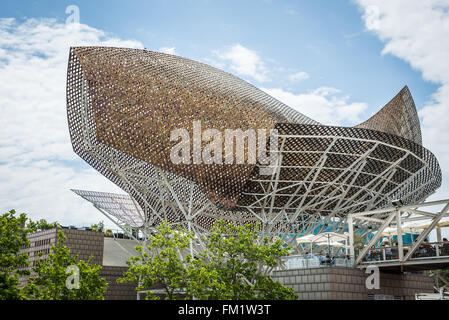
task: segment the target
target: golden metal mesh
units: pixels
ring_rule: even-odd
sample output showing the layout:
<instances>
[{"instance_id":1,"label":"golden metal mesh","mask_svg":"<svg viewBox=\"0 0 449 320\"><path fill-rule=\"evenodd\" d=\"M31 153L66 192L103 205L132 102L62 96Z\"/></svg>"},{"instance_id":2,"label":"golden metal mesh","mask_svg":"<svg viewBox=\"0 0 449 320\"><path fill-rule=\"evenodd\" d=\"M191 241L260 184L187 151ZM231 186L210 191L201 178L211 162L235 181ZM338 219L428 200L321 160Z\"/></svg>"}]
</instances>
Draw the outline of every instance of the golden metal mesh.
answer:
<instances>
[{"instance_id":1,"label":"golden metal mesh","mask_svg":"<svg viewBox=\"0 0 449 320\"><path fill-rule=\"evenodd\" d=\"M406 85L397 95L374 115L364 122L356 126L356 128L365 128L392 134L411 140L419 144L422 144L422 139L418 115L410 91Z\"/></svg>"},{"instance_id":2,"label":"golden metal mesh","mask_svg":"<svg viewBox=\"0 0 449 320\"><path fill-rule=\"evenodd\" d=\"M418 202L424 199L441 185L441 172L435 156L429 151L413 141L383 132L358 128L351 128L283 123L275 125L280 137L285 137L282 153L282 162L278 173L275 177L259 175L256 170L247 183L237 205L242 208L248 207L257 212L264 209L264 202L259 199L266 197L268 189L272 194L270 208L276 210L296 211L298 202L310 214L326 215L335 213L342 217L351 212L359 212L389 205L391 200L400 199L406 204ZM277 192L269 187L276 183ZM316 206L320 201L322 205ZM353 165L358 163L360 167Z\"/></svg>"},{"instance_id":3,"label":"golden metal mesh","mask_svg":"<svg viewBox=\"0 0 449 320\"><path fill-rule=\"evenodd\" d=\"M67 83L67 110L70 134L74 151L88 163L131 195L138 203L149 221L156 224L164 218L172 222L192 221L193 225L203 230L209 229L216 219L223 218L241 223L258 220L271 223L271 232L293 233L284 222L316 220L320 217L334 215L344 217L347 213L386 206L391 199L400 198L406 203L421 201L441 185L441 172L437 161L431 153L421 146L421 135L415 107L409 91L405 88L372 118L354 128L324 126L281 103L255 87L225 72L188 59L144 50L96 47L77 47L70 50ZM169 156L173 142L169 141L171 131L180 127L191 131L193 122L200 120L203 130L213 128L222 131L228 129L278 129L281 147L275 175L259 176L260 164L226 165L209 164L173 165ZM294 233L306 230L295 227Z\"/></svg>"},{"instance_id":4,"label":"golden metal mesh","mask_svg":"<svg viewBox=\"0 0 449 320\"><path fill-rule=\"evenodd\" d=\"M86 80L94 113L97 139L104 144L170 172L183 176L196 182L212 201L228 207L233 207L255 164L231 165L173 164L170 158L170 152L173 144L170 140L170 132L178 128L183 128L191 132L193 121L201 121L202 130L217 129L223 133L225 129L263 129L271 130L277 121L288 119L267 107L269 99L261 99L267 94L230 75L194 61L149 51L115 48L83 47L72 49L71 54L80 64L83 75Z\"/></svg>"},{"instance_id":5,"label":"golden metal mesh","mask_svg":"<svg viewBox=\"0 0 449 320\"><path fill-rule=\"evenodd\" d=\"M163 67L156 56L144 51L108 50L97 48L75 48L74 52L83 67L83 74L87 81L94 110L98 141L168 171L184 176L197 182L211 198L215 198L216 189L223 189L216 185L210 187L207 183L211 178L209 171L204 170L203 165L173 165L170 159L170 131L179 128L186 128L190 130L194 119L202 119L203 128L220 128L226 126L248 127L250 119L255 126L265 125L272 126L273 122L266 113L259 117L245 106L236 109L239 101L219 97L215 100L198 90L183 85L184 79L174 72L161 72ZM252 168L242 166L239 168L243 182ZM237 119L229 111L242 112L242 117L234 123L225 119ZM222 179L229 179L229 172L225 166L220 172ZM238 190L220 190L223 194L238 195Z\"/></svg>"}]
</instances>

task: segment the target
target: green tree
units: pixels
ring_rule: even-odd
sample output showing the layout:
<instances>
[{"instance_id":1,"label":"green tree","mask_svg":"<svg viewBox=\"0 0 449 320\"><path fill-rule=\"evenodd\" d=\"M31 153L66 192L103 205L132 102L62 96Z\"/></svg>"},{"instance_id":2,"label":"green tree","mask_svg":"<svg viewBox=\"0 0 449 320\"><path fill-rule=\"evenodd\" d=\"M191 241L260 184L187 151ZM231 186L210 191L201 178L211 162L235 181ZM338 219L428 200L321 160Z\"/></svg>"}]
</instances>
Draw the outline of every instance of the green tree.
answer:
<instances>
[{"instance_id":1,"label":"green tree","mask_svg":"<svg viewBox=\"0 0 449 320\"><path fill-rule=\"evenodd\" d=\"M449 285L449 270L445 269L438 269L440 270L427 271L426 274L428 276L432 276L432 277L435 281L435 283L438 288L444 286L449 287L448 283ZM439 275L444 281L443 281L436 275Z\"/></svg>"},{"instance_id":2,"label":"green tree","mask_svg":"<svg viewBox=\"0 0 449 320\"><path fill-rule=\"evenodd\" d=\"M26 220L27 222L26 214L22 213L19 217L15 216L15 210L12 210L0 216L0 300L11 300L20 298L19 280L19 276L27 274L27 271L22 269L29 264L28 259L28 255L20 255L21 248L28 246L29 242L27 239L27 229L25 226Z\"/></svg>"},{"instance_id":3,"label":"green tree","mask_svg":"<svg viewBox=\"0 0 449 320\"><path fill-rule=\"evenodd\" d=\"M47 230L55 228L60 225L56 222L50 223L45 220L46 219L41 219L37 221L33 221L30 219L27 225L29 233L30 232L31 233L39 231Z\"/></svg>"},{"instance_id":4,"label":"green tree","mask_svg":"<svg viewBox=\"0 0 449 320\"><path fill-rule=\"evenodd\" d=\"M113 236L112 231L111 229L106 229L105 232L105 237L112 237Z\"/></svg>"},{"instance_id":5,"label":"green tree","mask_svg":"<svg viewBox=\"0 0 449 320\"><path fill-rule=\"evenodd\" d=\"M104 232L104 222L102 221L98 222L97 224L93 224L91 225L91 229L94 231Z\"/></svg>"},{"instance_id":6,"label":"green tree","mask_svg":"<svg viewBox=\"0 0 449 320\"><path fill-rule=\"evenodd\" d=\"M193 237L192 233L186 233L180 230L174 230L165 222L158 226L157 232L152 235L148 241L145 248L138 246L136 248L140 255L132 257L127 261L129 268L123 275L123 278L116 280L121 283L138 281L137 290L145 290L156 286L164 290L165 294L164 298L168 300L173 300L179 298L179 295L187 284L187 266L193 261L191 256L182 254L188 248L190 241ZM155 294L153 290L149 290L146 295L146 299L160 299L161 295Z\"/></svg>"},{"instance_id":7,"label":"green tree","mask_svg":"<svg viewBox=\"0 0 449 320\"><path fill-rule=\"evenodd\" d=\"M163 223L157 227L157 232L148 240L147 251L140 247L136 247L141 256L132 257L128 262L129 268L120 282L139 281L138 290L144 290L158 285L164 289L166 299L188 298L211 299L297 299L296 295L292 289L273 281L267 273L268 269L277 266L279 257L288 255L288 248L283 248L280 239L270 244L267 237L259 244L259 233L250 225L243 226L229 225L222 221L218 221L214 226L206 242L206 250L196 257L192 257L188 252L193 237L192 233L179 230L173 230L167 223ZM151 289L146 298L159 298Z\"/></svg>"},{"instance_id":8,"label":"green tree","mask_svg":"<svg viewBox=\"0 0 449 320\"><path fill-rule=\"evenodd\" d=\"M269 274L269 270L277 266L280 257L289 255L289 247L283 247L280 238L270 243L267 237L260 239L260 225L255 227L251 225L238 226L233 224L228 224L224 221L218 221L212 229L207 241L206 250L201 255L201 259L205 263L203 269L208 271L210 275L209 283L205 286L201 284L202 274L192 270L190 277L194 280L188 288L190 294L200 299L218 299L235 300L258 299L298 299L293 289L282 285L272 280Z\"/></svg>"},{"instance_id":9,"label":"green tree","mask_svg":"<svg viewBox=\"0 0 449 320\"><path fill-rule=\"evenodd\" d=\"M363 249L365 245L364 239L362 235L354 232L353 236L354 242L354 250L356 254L357 255L359 251Z\"/></svg>"},{"instance_id":10,"label":"green tree","mask_svg":"<svg viewBox=\"0 0 449 320\"><path fill-rule=\"evenodd\" d=\"M23 294L25 299L40 300L104 300L103 295L107 288L107 284L105 278L100 277L99 272L102 266L92 263L92 255L87 262L79 259L79 255L71 255L70 249L65 244L65 234L59 229L57 236L57 243L51 249L47 259L41 259L37 260L35 265L32 269L32 276L28 278L27 283L23 289ZM70 287L68 283L74 285L76 280L72 283L71 278L79 278L79 288ZM79 277L77 277L75 271L68 269L69 265L72 268L77 268Z\"/></svg>"}]
</instances>

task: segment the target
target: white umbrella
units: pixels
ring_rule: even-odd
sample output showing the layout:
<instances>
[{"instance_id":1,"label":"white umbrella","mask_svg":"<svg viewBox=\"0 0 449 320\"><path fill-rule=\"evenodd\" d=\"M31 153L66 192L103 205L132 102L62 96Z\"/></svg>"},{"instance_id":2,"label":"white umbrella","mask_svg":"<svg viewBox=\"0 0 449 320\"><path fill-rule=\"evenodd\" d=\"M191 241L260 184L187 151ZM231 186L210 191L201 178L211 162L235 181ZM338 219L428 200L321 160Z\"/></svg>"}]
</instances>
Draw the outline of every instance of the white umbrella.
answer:
<instances>
[{"instance_id":1,"label":"white umbrella","mask_svg":"<svg viewBox=\"0 0 449 320\"><path fill-rule=\"evenodd\" d=\"M313 251L313 240L315 236L316 235L310 234L296 239L297 244L306 243L311 243L310 248L311 254Z\"/></svg>"},{"instance_id":2,"label":"white umbrella","mask_svg":"<svg viewBox=\"0 0 449 320\"><path fill-rule=\"evenodd\" d=\"M332 241L326 242L328 241L324 241L320 242L315 242L319 245L323 245L324 244L335 247L347 247L346 245L340 242Z\"/></svg>"},{"instance_id":3,"label":"white umbrella","mask_svg":"<svg viewBox=\"0 0 449 320\"><path fill-rule=\"evenodd\" d=\"M349 236L349 234L341 234L333 232L324 232L326 233L321 233L316 235L314 239L316 243L323 243L327 242L328 247L328 251L329 257L331 254L331 246L340 246L347 247L343 244L339 244L338 245L339 241L343 241L347 242L347 240Z\"/></svg>"},{"instance_id":4,"label":"white umbrella","mask_svg":"<svg viewBox=\"0 0 449 320\"><path fill-rule=\"evenodd\" d=\"M347 240L349 236L349 234L345 233L346 234L341 234L333 232L324 232L326 233L321 233L316 235L310 234L296 239L297 244L304 243L311 243L311 250L314 242L320 245L324 244L328 243L327 244L329 248L329 256L330 254L330 248L331 246L340 247L346 247L344 248L348 247L338 241L343 241L347 242Z\"/></svg>"},{"instance_id":5,"label":"white umbrella","mask_svg":"<svg viewBox=\"0 0 449 320\"><path fill-rule=\"evenodd\" d=\"M315 241L313 241L315 236L316 235L310 234L302 237L297 238L296 241L298 244L301 243L310 243Z\"/></svg>"},{"instance_id":6,"label":"white umbrella","mask_svg":"<svg viewBox=\"0 0 449 320\"><path fill-rule=\"evenodd\" d=\"M324 233L321 233L316 235L310 234L296 239L297 244L302 243L308 243L312 242L316 243L326 241L336 242L337 241L346 241L350 235L346 234L341 234L333 232L328 232Z\"/></svg>"},{"instance_id":7,"label":"white umbrella","mask_svg":"<svg viewBox=\"0 0 449 320\"><path fill-rule=\"evenodd\" d=\"M345 241L348 239L349 235L347 234L341 234L333 232L324 232L326 233L322 233L315 235L314 240L314 242L318 242L322 239L325 239L326 241L330 241L334 242L339 241Z\"/></svg>"},{"instance_id":8,"label":"white umbrella","mask_svg":"<svg viewBox=\"0 0 449 320\"><path fill-rule=\"evenodd\" d=\"M383 236L388 236L397 235L397 228L395 227L386 227L382 233ZM402 229L402 231L412 231L413 229L413 227L409 226L403 226Z\"/></svg>"}]
</instances>

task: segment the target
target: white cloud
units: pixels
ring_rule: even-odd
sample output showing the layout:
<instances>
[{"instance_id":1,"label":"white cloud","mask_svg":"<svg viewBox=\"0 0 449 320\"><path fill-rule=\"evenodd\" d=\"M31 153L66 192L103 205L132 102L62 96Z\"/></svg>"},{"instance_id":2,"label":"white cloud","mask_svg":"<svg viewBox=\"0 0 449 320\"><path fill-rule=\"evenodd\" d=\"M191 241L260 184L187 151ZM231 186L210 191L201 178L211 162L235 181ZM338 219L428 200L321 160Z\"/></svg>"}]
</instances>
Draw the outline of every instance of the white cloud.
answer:
<instances>
[{"instance_id":1,"label":"white cloud","mask_svg":"<svg viewBox=\"0 0 449 320\"><path fill-rule=\"evenodd\" d=\"M177 55L176 50L175 52L175 47L162 47L158 49L158 51L164 53L173 55Z\"/></svg>"},{"instance_id":2,"label":"white cloud","mask_svg":"<svg viewBox=\"0 0 449 320\"><path fill-rule=\"evenodd\" d=\"M289 76L289 79L292 81L299 81L309 79L310 77L308 73L302 71L293 74Z\"/></svg>"},{"instance_id":3,"label":"white cloud","mask_svg":"<svg viewBox=\"0 0 449 320\"><path fill-rule=\"evenodd\" d=\"M25 212L33 219L39 219L44 218L50 221L58 221L64 225L87 226L102 219L117 230L117 227L110 224L105 217L88 202L74 194L70 189L82 189L103 191L107 192L124 193L119 188L93 169L79 169L73 166L67 166L56 161L34 161L26 165L8 163L0 165L0 188L1 192L0 197L2 211L8 211L14 209L19 212Z\"/></svg>"},{"instance_id":4,"label":"white cloud","mask_svg":"<svg viewBox=\"0 0 449 320\"><path fill-rule=\"evenodd\" d=\"M221 60L222 66L229 66L230 69L236 73L241 76L248 76L260 82L269 81L268 70L265 65L265 64L258 54L258 53L243 46L239 44L235 44L226 48L222 50L216 50L212 52L214 56ZM215 63L216 65L220 63Z\"/></svg>"},{"instance_id":5,"label":"white cloud","mask_svg":"<svg viewBox=\"0 0 449 320\"><path fill-rule=\"evenodd\" d=\"M216 59L210 57L206 57L202 59L204 63L214 67L222 70L225 69L226 65L225 63Z\"/></svg>"},{"instance_id":6,"label":"white cloud","mask_svg":"<svg viewBox=\"0 0 449 320\"><path fill-rule=\"evenodd\" d=\"M368 107L366 103L349 103L349 96L341 94L340 90L330 87L320 87L308 93L294 93L281 88L260 88L272 96L304 114L324 124L333 125L354 125L359 123L364 120L362 116ZM248 76L260 82L270 81L269 73L275 70L277 74L284 74L285 78L292 82L304 80L310 78L309 74L303 71L287 75L285 69L281 67L273 68L268 69L264 61L259 54L239 44L227 47L225 50L217 50L213 51L214 58L205 58L205 62L221 69L229 68L232 71L241 76Z\"/></svg>"},{"instance_id":7,"label":"white cloud","mask_svg":"<svg viewBox=\"0 0 449 320\"><path fill-rule=\"evenodd\" d=\"M0 192L1 210L5 211L14 208L18 211L26 211L33 218L45 218L59 221L64 224L78 224L98 221L103 218L91 205L71 192L69 188L77 188L116 192L121 190L93 169L80 169L87 167L79 157L72 151L67 124L65 91L67 62L70 46L93 45L144 48L140 42L133 40L124 40L108 35L104 31L80 24L64 24L52 19L30 19L20 23L13 19L0 19L0 115Z\"/></svg>"},{"instance_id":8,"label":"white cloud","mask_svg":"<svg viewBox=\"0 0 449 320\"><path fill-rule=\"evenodd\" d=\"M443 172L443 187L432 198L448 198L449 188L445 179L449 173L449 35L449 0L418 0L414 1L406 0L391 1L387 0L356 0L364 12L363 16L367 30L375 33L385 44L382 54L390 54L405 60L414 68L421 71L424 79L440 85L437 91L432 95L432 99L419 111L421 121L424 146L430 149L437 157Z\"/></svg>"},{"instance_id":9,"label":"white cloud","mask_svg":"<svg viewBox=\"0 0 449 320\"><path fill-rule=\"evenodd\" d=\"M288 105L303 114L325 125L346 125L348 126L357 124L362 121L364 113L368 107L366 103L348 103L349 96L341 95L340 90L330 87L321 87L308 93L295 94L284 90L280 88L263 88L263 90L280 101Z\"/></svg>"}]
</instances>

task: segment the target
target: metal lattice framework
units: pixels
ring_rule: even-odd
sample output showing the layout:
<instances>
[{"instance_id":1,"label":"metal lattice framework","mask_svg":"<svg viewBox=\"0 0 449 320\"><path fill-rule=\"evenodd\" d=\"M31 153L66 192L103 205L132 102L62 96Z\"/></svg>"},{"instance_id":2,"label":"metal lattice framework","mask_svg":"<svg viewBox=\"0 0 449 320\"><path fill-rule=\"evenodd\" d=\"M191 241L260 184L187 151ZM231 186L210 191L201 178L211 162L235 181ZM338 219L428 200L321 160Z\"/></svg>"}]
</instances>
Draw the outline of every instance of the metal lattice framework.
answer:
<instances>
[{"instance_id":1,"label":"metal lattice framework","mask_svg":"<svg viewBox=\"0 0 449 320\"><path fill-rule=\"evenodd\" d=\"M199 235L205 234L217 219L226 219L239 224L258 221L262 223L265 234L284 236L287 242L293 242L297 236L310 232L332 220L336 230L343 225L347 214L389 206L391 199L401 199L405 204L420 202L441 185L441 174L438 162L431 152L421 146L421 135L415 107L407 86L379 112L367 121L353 128L324 126L281 103L255 87L229 74L198 62L170 55L143 50L99 47L78 47L70 49L67 83L67 107L69 128L74 151L93 167L128 193L131 197L76 191L81 196L116 218L122 224L132 223L143 230L164 220L179 224ZM172 164L169 156L172 145L169 132L177 128L192 130L192 122L200 119L203 129L277 129L279 145L277 163L271 167L273 175L260 175L261 164Z\"/></svg>"},{"instance_id":2,"label":"metal lattice framework","mask_svg":"<svg viewBox=\"0 0 449 320\"><path fill-rule=\"evenodd\" d=\"M119 223L121 227L128 226L132 228L139 228L145 224L145 216L143 211L137 203L131 196L127 195L90 191L78 190L72 190L72 191L86 200L94 204L97 209L101 211L109 217L117 218L117 221L113 220L115 223Z\"/></svg>"},{"instance_id":3,"label":"metal lattice framework","mask_svg":"<svg viewBox=\"0 0 449 320\"><path fill-rule=\"evenodd\" d=\"M356 126L358 128L370 129L396 135L413 141L419 144L422 144L422 139L418 115L416 109L412 96L407 86L405 86L393 99L368 120Z\"/></svg>"},{"instance_id":4,"label":"metal lattice framework","mask_svg":"<svg viewBox=\"0 0 449 320\"><path fill-rule=\"evenodd\" d=\"M440 169L434 156L427 150L409 140L381 132L356 128L349 128L292 124L279 124L280 154L275 173L270 176L253 175L249 180L237 206L260 216L261 221L269 221L268 232L284 234L312 233L321 225L321 232L332 221L340 221L333 224L335 229L343 226L347 215L352 213L390 206L391 200L400 199L406 204L419 202L423 200L441 184Z\"/></svg>"}]
</instances>

